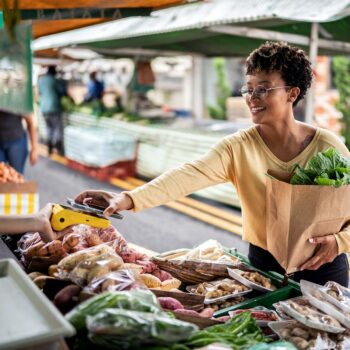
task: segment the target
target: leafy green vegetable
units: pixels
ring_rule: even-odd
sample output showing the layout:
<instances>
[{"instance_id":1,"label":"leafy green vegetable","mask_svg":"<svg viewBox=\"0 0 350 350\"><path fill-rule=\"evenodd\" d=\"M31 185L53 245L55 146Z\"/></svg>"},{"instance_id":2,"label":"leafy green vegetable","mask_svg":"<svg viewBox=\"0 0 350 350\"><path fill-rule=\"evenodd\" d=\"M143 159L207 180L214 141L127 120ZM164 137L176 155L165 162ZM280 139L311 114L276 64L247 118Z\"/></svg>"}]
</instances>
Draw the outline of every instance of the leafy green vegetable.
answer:
<instances>
[{"instance_id":1,"label":"leafy green vegetable","mask_svg":"<svg viewBox=\"0 0 350 350\"><path fill-rule=\"evenodd\" d=\"M66 315L69 322L78 330L84 329L87 316L95 315L107 308L116 308L148 312L159 314L163 313L163 312L155 296L151 291L145 290L124 291L107 292L99 294L83 302Z\"/></svg>"},{"instance_id":2,"label":"leafy green vegetable","mask_svg":"<svg viewBox=\"0 0 350 350\"><path fill-rule=\"evenodd\" d=\"M190 348L202 347L214 343L221 343L230 345L232 349L242 349L240 350L248 349L255 344L261 342L269 342L268 338L265 338L260 328L256 324L255 320L249 312L244 312L234 317L229 321L224 324L212 326L197 332L183 343Z\"/></svg>"},{"instance_id":3,"label":"leafy green vegetable","mask_svg":"<svg viewBox=\"0 0 350 350\"><path fill-rule=\"evenodd\" d=\"M194 331L199 330L196 326L190 323L170 318L166 315L160 315L144 312L133 311L117 309L106 309L93 316L88 316L87 321L87 327L89 331L89 338L95 344L104 346L108 348L121 349L134 349L139 346L148 344L161 345L174 344L188 338Z\"/></svg>"},{"instance_id":4,"label":"leafy green vegetable","mask_svg":"<svg viewBox=\"0 0 350 350\"><path fill-rule=\"evenodd\" d=\"M320 152L309 160L304 169L298 165L295 165L294 170L294 174L289 182L294 185L310 185L315 184L325 186L331 186L338 187L350 184L350 158L345 157L334 148L330 148L323 152Z\"/></svg>"}]
</instances>

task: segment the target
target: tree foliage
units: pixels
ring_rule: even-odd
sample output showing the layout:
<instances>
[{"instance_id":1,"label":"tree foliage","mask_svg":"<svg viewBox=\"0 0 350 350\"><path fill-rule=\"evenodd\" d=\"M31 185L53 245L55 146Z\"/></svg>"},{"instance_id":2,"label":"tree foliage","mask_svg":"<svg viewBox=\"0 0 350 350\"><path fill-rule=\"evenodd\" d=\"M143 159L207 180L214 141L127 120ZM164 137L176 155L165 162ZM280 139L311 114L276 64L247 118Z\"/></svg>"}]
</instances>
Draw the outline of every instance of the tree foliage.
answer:
<instances>
[{"instance_id":1,"label":"tree foliage","mask_svg":"<svg viewBox=\"0 0 350 350\"><path fill-rule=\"evenodd\" d=\"M217 99L216 106L209 105L208 108L210 116L214 119L226 120L227 115L226 112L226 102L227 98L231 96L231 89L228 83L226 76L226 71L225 66L226 60L223 58L215 58L213 61L214 68L217 76L216 89Z\"/></svg>"},{"instance_id":2,"label":"tree foliage","mask_svg":"<svg viewBox=\"0 0 350 350\"><path fill-rule=\"evenodd\" d=\"M336 104L336 108L341 112L343 116L343 120L342 135L344 136L347 147L350 148L350 59L342 56L334 57L333 64L333 68L335 75L334 81L336 86L339 93L339 100Z\"/></svg>"}]
</instances>

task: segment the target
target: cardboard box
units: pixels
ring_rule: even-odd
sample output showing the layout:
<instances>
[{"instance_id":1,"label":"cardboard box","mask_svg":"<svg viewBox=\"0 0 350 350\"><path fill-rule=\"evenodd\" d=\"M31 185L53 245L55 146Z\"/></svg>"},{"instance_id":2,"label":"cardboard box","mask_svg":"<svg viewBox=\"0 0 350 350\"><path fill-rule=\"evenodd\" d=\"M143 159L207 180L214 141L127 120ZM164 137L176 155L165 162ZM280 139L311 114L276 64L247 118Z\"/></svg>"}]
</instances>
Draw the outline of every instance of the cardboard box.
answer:
<instances>
[{"instance_id":1,"label":"cardboard box","mask_svg":"<svg viewBox=\"0 0 350 350\"><path fill-rule=\"evenodd\" d=\"M32 182L28 182L20 183L19 184L13 183L4 183L0 184L0 215L21 214L31 214L37 212L39 209L39 196L36 182Z\"/></svg>"}]
</instances>

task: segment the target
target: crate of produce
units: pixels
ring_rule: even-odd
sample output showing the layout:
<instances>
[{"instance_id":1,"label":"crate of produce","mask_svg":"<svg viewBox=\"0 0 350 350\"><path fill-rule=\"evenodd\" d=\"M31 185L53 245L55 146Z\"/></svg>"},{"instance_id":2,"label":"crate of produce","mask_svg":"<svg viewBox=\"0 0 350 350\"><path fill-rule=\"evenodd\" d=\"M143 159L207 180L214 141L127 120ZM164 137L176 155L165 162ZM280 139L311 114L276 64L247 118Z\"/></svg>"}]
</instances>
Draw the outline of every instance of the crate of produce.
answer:
<instances>
[{"instance_id":1,"label":"crate of produce","mask_svg":"<svg viewBox=\"0 0 350 350\"><path fill-rule=\"evenodd\" d=\"M78 162L74 160L67 158L67 164L69 167L86 175L101 181L107 181L114 177L118 178L135 177L136 175L136 159L131 160L119 161L111 165L102 167L89 166Z\"/></svg>"},{"instance_id":2,"label":"crate of produce","mask_svg":"<svg viewBox=\"0 0 350 350\"><path fill-rule=\"evenodd\" d=\"M0 163L0 215L21 214L32 214L39 210L39 196L36 182L25 181L22 175L18 173L8 165L4 163Z\"/></svg>"},{"instance_id":3,"label":"crate of produce","mask_svg":"<svg viewBox=\"0 0 350 350\"><path fill-rule=\"evenodd\" d=\"M214 313L214 317L219 317L227 315L229 311L240 309L248 309L253 308L259 306L263 306L269 309L273 309L273 304L280 301L296 297L301 295L300 288L299 290L290 285L283 287L272 292L267 293L258 295L228 308L222 309Z\"/></svg>"},{"instance_id":4,"label":"crate of produce","mask_svg":"<svg viewBox=\"0 0 350 350\"><path fill-rule=\"evenodd\" d=\"M64 131L65 151L67 158L90 167L103 168L111 166L119 162L130 161L135 159L136 149L136 139L129 135L121 134L109 129L85 127L67 126Z\"/></svg>"}]
</instances>

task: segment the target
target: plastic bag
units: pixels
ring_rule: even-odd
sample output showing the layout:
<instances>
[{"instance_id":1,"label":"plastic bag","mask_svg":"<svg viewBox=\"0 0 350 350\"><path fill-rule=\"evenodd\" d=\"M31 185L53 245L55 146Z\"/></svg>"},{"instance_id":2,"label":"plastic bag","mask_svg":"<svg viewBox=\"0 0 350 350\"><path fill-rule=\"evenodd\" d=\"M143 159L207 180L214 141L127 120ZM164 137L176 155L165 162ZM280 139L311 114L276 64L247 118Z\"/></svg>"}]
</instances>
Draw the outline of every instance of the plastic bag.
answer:
<instances>
[{"instance_id":1,"label":"plastic bag","mask_svg":"<svg viewBox=\"0 0 350 350\"><path fill-rule=\"evenodd\" d=\"M342 286L335 282L331 281L330 281L326 283L324 287L320 288L320 290L326 300L346 312L350 313L350 289Z\"/></svg>"},{"instance_id":2,"label":"plastic bag","mask_svg":"<svg viewBox=\"0 0 350 350\"><path fill-rule=\"evenodd\" d=\"M319 311L314 307L309 302L306 297L301 297L303 298L291 299L280 302L283 309L286 313L301 323L309 327L321 330L327 332L336 333L340 333L345 330L336 319Z\"/></svg>"},{"instance_id":3,"label":"plastic bag","mask_svg":"<svg viewBox=\"0 0 350 350\"><path fill-rule=\"evenodd\" d=\"M160 255L167 259L184 260L191 260L214 261L217 263L237 263L241 261L237 258L227 254L224 250L223 246L215 240L211 239L204 242L191 250L187 251L186 250L180 251L174 251L173 254L168 253L168 256L164 254Z\"/></svg>"},{"instance_id":4,"label":"plastic bag","mask_svg":"<svg viewBox=\"0 0 350 350\"><path fill-rule=\"evenodd\" d=\"M135 272L131 271L127 269L120 269L122 270L114 271L110 272L103 276L94 278L84 289L85 292L92 293L99 293L107 291L119 291L130 290L138 288L147 288L142 281Z\"/></svg>"},{"instance_id":5,"label":"plastic bag","mask_svg":"<svg viewBox=\"0 0 350 350\"><path fill-rule=\"evenodd\" d=\"M269 327L282 339L289 341L295 345L298 349L309 350L319 350L336 349L336 343L329 337L327 333L316 330L309 328L302 324L294 320L289 321L281 321L273 322L269 323Z\"/></svg>"},{"instance_id":6,"label":"plastic bag","mask_svg":"<svg viewBox=\"0 0 350 350\"><path fill-rule=\"evenodd\" d=\"M346 312L332 304L324 300L324 294L320 291L321 286L317 284L307 281L301 279L300 284L301 290L304 296L306 296L310 303L315 307L323 312L327 315L331 316L337 320L346 327L350 329L350 314Z\"/></svg>"},{"instance_id":7,"label":"plastic bag","mask_svg":"<svg viewBox=\"0 0 350 350\"><path fill-rule=\"evenodd\" d=\"M268 350L272 349L279 350L297 350L297 348L291 343L283 341L277 341L279 342L269 343L268 344L264 343L257 344L250 348L249 350Z\"/></svg>"},{"instance_id":8,"label":"plastic bag","mask_svg":"<svg viewBox=\"0 0 350 350\"><path fill-rule=\"evenodd\" d=\"M58 277L62 279L67 279L82 287L85 286L93 280L104 276L110 272L118 270L123 267L123 260L115 252L113 248L105 244L103 244L98 246L79 251L68 256L61 260L58 265Z\"/></svg>"},{"instance_id":9,"label":"plastic bag","mask_svg":"<svg viewBox=\"0 0 350 350\"><path fill-rule=\"evenodd\" d=\"M86 317L95 315L107 308L115 308L147 312L151 312L155 314L159 314L163 313L155 295L150 290L131 290L133 291L122 292L124 291L116 292L114 291L101 293L81 303L66 315L66 317L77 330L83 329L85 326Z\"/></svg>"},{"instance_id":10,"label":"plastic bag","mask_svg":"<svg viewBox=\"0 0 350 350\"><path fill-rule=\"evenodd\" d=\"M87 327L89 331L89 337L92 342L107 348L122 349L134 349L139 346L146 345L168 345L177 343L186 339L194 332L199 329L196 326L190 323L171 318L165 314L160 315L144 312L123 310L119 309L113 309L109 308L93 316L87 316Z\"/></svg>"}]
</instances>

